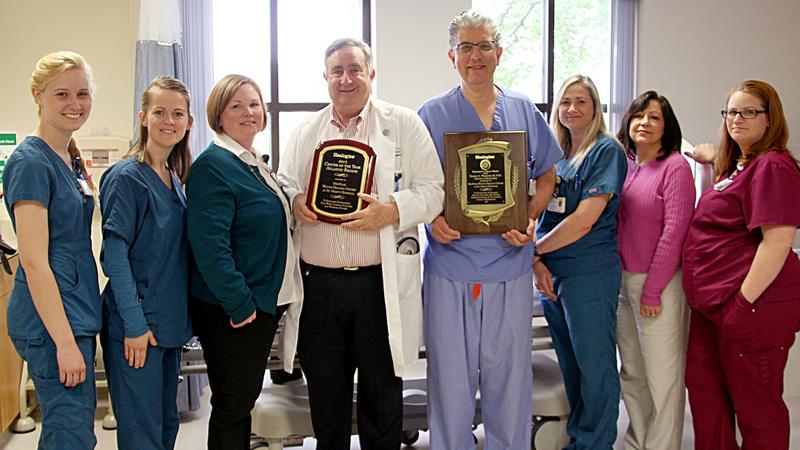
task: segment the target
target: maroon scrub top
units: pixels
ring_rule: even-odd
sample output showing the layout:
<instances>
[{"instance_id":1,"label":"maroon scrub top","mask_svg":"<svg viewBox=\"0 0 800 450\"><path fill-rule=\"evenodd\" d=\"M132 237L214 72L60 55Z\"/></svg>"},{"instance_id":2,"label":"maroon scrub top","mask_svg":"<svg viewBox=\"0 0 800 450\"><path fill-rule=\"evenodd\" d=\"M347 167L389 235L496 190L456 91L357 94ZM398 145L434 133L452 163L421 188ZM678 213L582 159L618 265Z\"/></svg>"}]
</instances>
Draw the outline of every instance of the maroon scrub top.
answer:
<instances>
[{"instance_id":1,"label":"maroon scrub top","mask_svg":"<svg viewBox=\"0 0 800 450\"><path fill-rule=\"evenodd\" d=\"M686 296L691 307L713 318L720 307L731 301L740 288L746 276L762 238L761 225L789 225L800 227L800 169L790 154L770 150L756 159L735 176L732 183L720 192L711 187L704 192L699 202L684 245L683 254L683 283ZM790 251L779 274L759 298L768 301L780 301L800 298L800 261L795 253Z\"/></svg>"}]
</instances>

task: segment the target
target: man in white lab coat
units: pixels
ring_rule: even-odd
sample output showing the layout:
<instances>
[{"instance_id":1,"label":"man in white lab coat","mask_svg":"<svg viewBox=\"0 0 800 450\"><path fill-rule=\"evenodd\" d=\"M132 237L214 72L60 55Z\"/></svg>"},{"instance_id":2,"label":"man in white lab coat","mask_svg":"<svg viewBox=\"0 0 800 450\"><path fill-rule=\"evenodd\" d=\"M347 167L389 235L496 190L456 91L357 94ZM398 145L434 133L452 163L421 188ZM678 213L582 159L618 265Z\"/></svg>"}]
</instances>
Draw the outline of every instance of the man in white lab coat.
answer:
<instances>
[{"instance_id":1,"label":"man in white lab coat","mask_svg":"<svg viewBox=\"0 0 800 450\"><path fill-rule=\"evenodd\" d=\"M406 366L416 358L422 341L419 242L416 225L430 222L441 212L443 204L443 175L433 143L424 125L414 111L371 97L371 82L375 75L372 65L370 48L360 40L340 39L332 43L325 52L325 77L332 103L302 123L294 130L284 151L278 176L292 203L297 225L293 238L299 241L305 296L300 322L299 354L308 383L313 427L319 449L350 449L353 373L358 368L358 429L361 449L398 449L402 431L402 375ZM315 150L322 142L339 139L355 140L372 148L375 154L374 180L370 195L359 194L368 207L341 217L342 224L325 223L306 203Z\"/></svg>"}]
</instances>

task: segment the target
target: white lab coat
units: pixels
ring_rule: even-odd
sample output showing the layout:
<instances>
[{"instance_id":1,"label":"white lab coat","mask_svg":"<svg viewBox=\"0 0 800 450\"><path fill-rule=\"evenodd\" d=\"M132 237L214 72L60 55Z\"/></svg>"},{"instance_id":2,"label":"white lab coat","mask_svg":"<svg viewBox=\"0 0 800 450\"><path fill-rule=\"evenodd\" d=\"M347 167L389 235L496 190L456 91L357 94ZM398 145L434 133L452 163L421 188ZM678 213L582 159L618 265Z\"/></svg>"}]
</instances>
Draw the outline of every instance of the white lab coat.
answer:
<instances>
[{"instance_id":1,"label":"white lab coat","mask_svg":"<svg viewBox=\"0 0 800 450\"><path fill-rule=\"evenodd\" d=\"M420 260L420 253L409 255L397 254L396 245L402 237L413 236L419 241L417 224L431 222L443 210L443 173L434 145L424 124L414 111L371 98L369 143L376 155L374 184L379 200L386 202L392 200L397 204L400 219L398 224L385 227L379 231L386 315L394 370L396 376L402 376L404 369L418 358L418 350L423 341ZM309 182L313 152L319 144L323 129L329 121L331 105L303 122L294 130L282 155L278 177L292 203L295 196L306 192ZM395 192L395 172L400 172L399 190ZM299 250L300 233L295 233L293 238Z\"/></svg>"}]
</instances>

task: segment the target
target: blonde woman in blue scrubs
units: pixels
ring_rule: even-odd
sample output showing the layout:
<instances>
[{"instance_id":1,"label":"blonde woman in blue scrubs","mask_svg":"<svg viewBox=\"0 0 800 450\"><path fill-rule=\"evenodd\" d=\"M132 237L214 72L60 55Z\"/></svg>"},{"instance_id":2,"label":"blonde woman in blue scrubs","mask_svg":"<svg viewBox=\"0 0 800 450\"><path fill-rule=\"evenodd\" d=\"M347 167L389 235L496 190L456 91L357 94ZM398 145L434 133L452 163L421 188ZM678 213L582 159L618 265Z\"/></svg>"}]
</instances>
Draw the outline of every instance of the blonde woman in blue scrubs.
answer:
<instances>
[{"instance_id":1,"label":"blonde woman in blue scrubs","mask_svg":"<svg viewBox=\"0 0 800 450\"><path fill-rule=\"evenodd\" d=\"M8 332L17 351L27 364L41 406L42 422L39 449L90 449L95 447L94 422L96 403L94 371L95 337L100 329L101 313L97 275L92 249L90 231L94 206L93 187L72 136L87 121L92 105L91 70L83 58L76 53L63 51L46 55L37 62L30 81L32 96L38 108L39 125L15 150L6 163L3 182L6 206L18 238L20 262L7 310Z\"/></svg>"},{"instance_id":2,"label":"blonde woman in blue scrubs","mask_svg":"<svg viewBox=\"0 0 800 450\"><path fill-rule=\"evenodd\" d=\"M616 216L627 171L626 157L620 145L605 127L597 88L588 76L574 75L566 80L559 91L556 108L551 118L551 126L567 157L556 164L556 191L539 221L536 233L536 253L533 269L537 287L545 296L542 303L559 362L571 411L567 427L571 441L566 450L611 450L616 438L620 385L616 359L616 330L618 297L621 280L621 266L618 253Z\"/></svg>"}]
</instances>

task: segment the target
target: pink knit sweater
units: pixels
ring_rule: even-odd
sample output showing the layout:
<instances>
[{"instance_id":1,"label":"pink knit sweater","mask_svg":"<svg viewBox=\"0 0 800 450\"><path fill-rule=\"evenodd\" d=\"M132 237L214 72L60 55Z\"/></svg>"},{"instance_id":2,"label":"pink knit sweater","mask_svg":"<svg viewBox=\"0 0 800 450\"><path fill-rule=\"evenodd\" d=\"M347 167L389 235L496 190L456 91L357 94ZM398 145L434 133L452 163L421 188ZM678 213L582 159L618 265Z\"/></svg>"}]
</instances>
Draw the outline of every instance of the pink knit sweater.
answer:
<instances>
[{"instance_id":1,"label":"pink knit sweater","mask_svg":"<svg viewBox=\"0 0 800 450\"><path fill-rule=\"evenodd\" d=\"M628 170L622 193L618 217L619 248L623 269L628 272L647 274L641 299L642 304L660 305L662 292L674 275L680 263L681 251L692 218L695 196L694 183L689 165L682 155L676 151L663 161L652 160L640 166L635 161L628 159Z\"/></svg>"}]
</instances>

